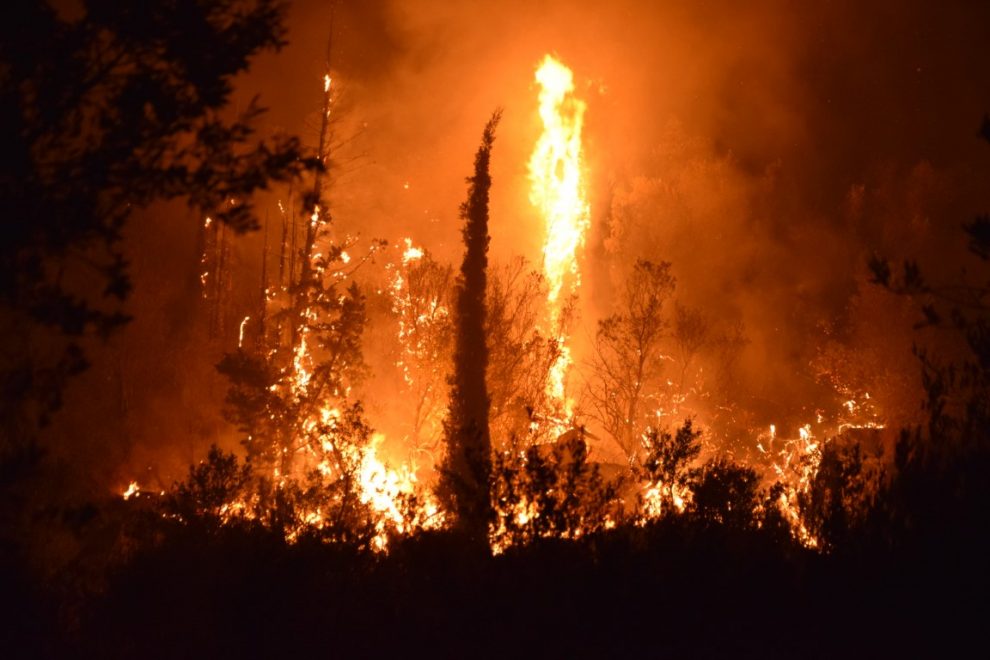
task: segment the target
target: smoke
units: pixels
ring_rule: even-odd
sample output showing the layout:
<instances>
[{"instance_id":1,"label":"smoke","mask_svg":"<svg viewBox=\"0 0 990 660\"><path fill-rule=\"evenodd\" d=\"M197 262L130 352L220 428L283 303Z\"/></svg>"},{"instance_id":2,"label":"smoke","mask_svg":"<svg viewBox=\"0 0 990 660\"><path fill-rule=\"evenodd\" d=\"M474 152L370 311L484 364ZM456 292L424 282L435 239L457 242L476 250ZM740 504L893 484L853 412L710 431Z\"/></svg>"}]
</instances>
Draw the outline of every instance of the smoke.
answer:
<instances>
[{"instance_id":1,"label":"smoke","mask_svg":"<svg viewBox=\"0 0 990 660\"><path fill-rule=\"evenodd\" d=\"M493 162L492 236L496 259L522 254L538 265L541 227L527 199L526 161L538 132L532 71L545 52L555 53L575 72L579 94L588 104L586 143L594 212L585 261L585 333L593 333L595 320L608 312L627 266L636 258L670 261L678 278L678 299L707 311L722 326L741 324L748 342L733 395L748 398L764 417L812 415L824 392L811 367L822 343L860 324L887 323L875 306L848 314L867 285L864 263L871 253L927 258L937 272L958 238L957 225L980 209L978 183L986 180L988 158L973 135L982 112L990 106L986 69L970 56L974 46L987 41L990 10L963 3L934 9L923 3L832 3L818 7L771 0L755 3L442 2L338 3L331 66L339 72L350 98L340 132L360 133L354 171L343 175L335 211L339 226L392 240L408 235L444 259L456 259L459 227L455 219L471 151L484 117L499 104L506 108ZM293 51L314 54L327 34L311 21L330 6L318 3L298 7L311 42L297 41ZM891 340L907 352L910 338Z\"/></svg>"},{"instance_id":2,"label":"smoke","mask_svg":"<svg viewBox=\"0 0 990 660\"><path fill-rule=\"evenodd\" d=\"M990 153L974 136L982 114L990 109L990 70L975 53L990 42L990 5L911 1L798 3L782 0L649 3L503 0L496 2L309 0L292 3L288 48L262 58L239 83L239 104L259 93L270 110L264 130L284 130L314 137L327 51L336 94L331 211L339 232L397 242L408 236L445 262L459 259L460 229L457 214L481 129L495 107L506 109L493 152L491 222L493 258L504 261L519 254L538 265L542 228L529 203L526 163L539 131L533 70L544 55L553 52L575 72L577 94L588 103L585 130L593 222L585 253L582 334L591 335L597 319L609 313L629 266L636 257L671 262L680 303L705 311L718 333L740 328L746 340L725 390L754 425L808 418L831 391L819 376L823 345L855 347L899 364L893 379L913 378L911 311L869 290L864 263L872 253L919 258L934 276L956 275L960 224L990 206L986 194ZM152 343L147 323L160 309L195 308L184 294L197 220L184 218L137 231L135 260L156 247L155 232L176 233L183 251L164 258L154 278L138 279L131 310L139 320L124 332L141 354L140 368L123 364L133 385L137 418L129 446L176 446L175 436L190 437L181 423L155 428L168 415L139 412L196 406L184 377L204 355L181 341ZM261 238L256 235L241 244L235 280L253 292ZM154 451L131 451L121 471L146 465ZM914 403L890 400L889 409L912 410ZM156 295L176 300L174 308L161 308ZM230 316L244 316L249 306L244 301ZM890 387L908 400L918 392ZM714 350L705 365L717 371ZM202 398L215 407L219 395Z\"/></svg>"}]
</instances>

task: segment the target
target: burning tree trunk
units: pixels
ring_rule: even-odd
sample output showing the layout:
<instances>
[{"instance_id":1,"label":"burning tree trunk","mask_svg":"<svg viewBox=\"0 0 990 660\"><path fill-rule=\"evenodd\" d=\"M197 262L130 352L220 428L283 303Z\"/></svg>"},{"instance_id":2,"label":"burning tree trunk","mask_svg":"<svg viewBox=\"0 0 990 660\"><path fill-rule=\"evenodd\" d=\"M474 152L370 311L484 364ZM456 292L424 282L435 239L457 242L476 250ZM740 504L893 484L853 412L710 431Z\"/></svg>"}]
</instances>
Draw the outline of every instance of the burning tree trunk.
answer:
<instances>
[{"instance_id":1,"label":"burning tree trunk","mask_svg":"<svg viewBox=\"0 0 990 660\"><path fill-rule=\"evenodd\" d=\"M488 234L488 206L491 181L489 170L490 156L495 130L502 111L496 110L484 129L482 142L475 158L474 176L469 178L468 200L461 206L460 216L465 222L463 237L466 249L458 282L456 308L456 341L454 359L454 372L451 382L449 415L446 423L447 453L441 479L440 493L449 511L455 514L457 527L476 543L487 545L488 526L492 516L488 487L491 468L491 446L488 423L490 403L486 382L488 351L485 337Z\"/></svg>"}]
</instances>

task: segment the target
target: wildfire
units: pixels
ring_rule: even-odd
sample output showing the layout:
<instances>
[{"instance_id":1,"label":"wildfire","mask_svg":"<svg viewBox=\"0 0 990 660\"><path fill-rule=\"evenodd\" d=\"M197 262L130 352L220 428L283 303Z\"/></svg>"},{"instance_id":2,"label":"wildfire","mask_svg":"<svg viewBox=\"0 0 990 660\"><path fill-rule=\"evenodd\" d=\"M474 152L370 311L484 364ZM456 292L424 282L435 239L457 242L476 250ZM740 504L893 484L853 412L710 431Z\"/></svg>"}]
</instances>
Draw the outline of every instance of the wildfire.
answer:
<instances>
[{"instance_id":1,"label":"wildfire","mask_svg":"<svg viewBox=\"0 0 990 660\"><path fill-rule=\"evenodd\" d=\"M529 160L530 200L544 219L546 236L543 248L543 266L548 284L548 314L551 330L558 335L559 352L551 368L547 395L570 415L572 404L566 397L565 388L566 376L572 360L564 329L560 327L564 306L580 284L580 273L576 253L584 244L586 231L590 223L589 210L584 187L581 137L586 104L573 96L574 87L572 71L548 54L537 69L535 78L540 87L539 112L544 129Z\"/></svg>"},{"instance_id":2,"label":"wildfire","mask_svg":"<svg viewBox=\"0 0 990 660\"><path fill-rule=\"evenodd\" d=\"M378 458L377 448L385 438L380 434L375 434L369 446L364 449L358 474L359 494L362 503L367 504L377 514L376 535L372 542L378 551L387 550L387 534L390 527L400 534L411 532L417 527L424 529L438 527L442 522L438 504L429 496L423 496L423 502L417 502L415 498L419 490L414 466L403 465L397 470L391 469Z\"/></svg>"},{"instance_id":3,"label":"wildfire","mask_svg":"<svg viewBox=\"0 0 990 660\"><path fill-rule=\"evenodd\" d=\"M373 548L386 552L389 538L443 525L443 516L427 485L419 483L415 464L390 462L384 449L385 435L350 431L346 404L352 387L346 379L327 380L325 363L332 349L321 333L338 320L322 310L345 302L344 296L319 297L326 285L350 276L364 259L347 240L339 243L331 234L329 207L316 205L300 220L308 238L304 247L295 247L297 228L292 219L290 248L285 247L289 229L283 229L282 257L291 255L287 279L280 274L276 288L263 281L265 310L254 317L244 315L237 332L237 346L243 349L247 332L249 353L267 350L278 377L265 393L283 399L294 414L288 421L269 416L285 426L270 434L265 454L271 462L269 483L286 492L315 472L319 488L346 483L348 504L359 499L374 531ZM582 134L586 103L576 96L573 71L553 56L546 55L535 71L542 131L528 160L529 198L543 222L542 267L546 282L545 316L537 323L555 345L543 388L549 406L529 416L531 431L560 436L574 421L574 404L566 384L573 361L568 315L581 285L580 255L590 223ZM447 295L453 275L423 246L406 237L392 246L394 256L384 268L389 277L377 292L386 296L396 323L395 337L400 347L394 363L401 373L402 396L410 399L414 411L409 433L394 435L428 448L439 440L450 352L451 312ZM766 477L782 485L777 503L798 540L814 549L819 543L803 523L799 503L812 486L828 441L850 429L883 429L882 417L869 393L838 385L842 403L835 414L824 408L815 410L815 421L794 429L793 422L753 430ZM675 481L642 483L636 499L638 523L687 512L696 504L691 486ZM230 257L220 225L207 216L202 224L207 243L201 258L203 295L221 296L230 279L223 269ZM503 507L504 520L490 531L493 551L504 551L511 528L534 527L552 518L539 508L537 499L528 496ZM331 528L333 495L304 507L286 538L292 542L308 529ZM223 524L259 515L260 500L256 494L225 502L217 510ZM657 422L677 416L686 394L671 394L656 411ZM142 494L136 480L119 492L125 501ZM558 534L575 539L591 527L578 525ZM326 74L322 87L329 100L332 81ZM292 265L298 257L307 280ZM605 528L616 525L618 518L609 518ZM279 200L283 222L288 212Z\"/></svg>"},{"instance_id":4,"label":"wildfire","mask_svg":"<svg viewBox=\"0 0 990 660\"><path fill-rule=\"evenodd\" d=\"M810 424L806 424L798 429L798 437L783 440L783 447L774 453L771 467L774 475L785 486L778 502L778 506L791 525L793 532L798 540L808 548L818 548L818 540L809 531L801 518L798 500L801 494L807 492L818 471L822 456L822 443L813 435ZM770 425L769 437L771 445L778 441L777 431L775 425ZM767 451L758 443L759 450Z\"/></svg>"}]
</instances>

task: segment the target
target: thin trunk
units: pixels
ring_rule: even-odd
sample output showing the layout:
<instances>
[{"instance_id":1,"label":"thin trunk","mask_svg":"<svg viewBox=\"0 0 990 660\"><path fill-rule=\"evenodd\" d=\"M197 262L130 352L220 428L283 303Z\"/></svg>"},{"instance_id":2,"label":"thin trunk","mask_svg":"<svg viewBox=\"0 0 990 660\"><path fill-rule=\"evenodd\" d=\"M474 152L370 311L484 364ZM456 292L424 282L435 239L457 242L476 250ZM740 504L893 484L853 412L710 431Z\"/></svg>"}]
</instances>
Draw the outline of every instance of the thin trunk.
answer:
<instances>
[{"instance_id":1,"label":"thin trunk","mask_svg":"<svg viewBox=\"0 0 990 660\"><path fill-rule=\"evenodd\" d=\"M311 217L307 219L304 244L300 248L300 285L296 290L293 306L293 318L301 320L308 303L313 276L312 255L319 228L330 221L328 210L320 207L323 200L324 175L329 163L329 120L332 97L331 87L328 76L324 88L318 148L318 156L321 166L315 173L312 194L312 199L315 205ZM329 72L333 27L333 13L327 45L326 71ZM296 346L299 339L298 335L300 323L294 323L292 329L292 347Z\"/></svg>"},{"instance_id":2,"label":"thin trunk","mask_svg":"<svg viewBox=\"0 0 990 660\"><path fill-rule=\"evenodd\" d=\"M266 331L266 312L268 296L267 292L268 286L268 275L267 271L268 251L269 219L269 215L266 210L264 227L261 270L260 289L260 310L258 314L259 329L257 339L259 347L263 347L265 343Z\"/></svg>"},{"instance_id":3,"label":"thin trunk","mask_svg":"<svg viewBox=\"0 0 990 660\"><path fill-rule=\"evenodd\" d=\"M278 284L280 289L285 286L286 250L288 239L288 224L285 209L280 209L281 229L281 238L279 252L279 265ZM291 204L291 194L289 203Z\"/></svg>"},{"instance_id":4,"label":"thin trunk","mask_svg":"<svg viewBox=\"0 0 990 660\"><path fill-rule=\"evenodd\" d=\"M289 225L290 231L289 254L289 266L287 284L287 288L291 293L297 283L295 278L296 268L296 240L297 232L294 202L294 191L293 184L290 182L289 201Z\"/></svg>"}]
</instances>

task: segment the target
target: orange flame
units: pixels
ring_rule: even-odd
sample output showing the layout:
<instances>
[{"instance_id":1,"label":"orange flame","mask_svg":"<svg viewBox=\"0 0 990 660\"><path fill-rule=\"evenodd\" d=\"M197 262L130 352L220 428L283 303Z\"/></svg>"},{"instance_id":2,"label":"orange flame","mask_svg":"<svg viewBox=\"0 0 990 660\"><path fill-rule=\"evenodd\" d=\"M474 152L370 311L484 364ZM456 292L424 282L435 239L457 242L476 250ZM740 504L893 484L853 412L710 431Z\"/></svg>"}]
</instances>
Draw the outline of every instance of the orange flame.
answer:
<instances>
[{"instance_id":1,"label":"orange flame","mask_svg":"<svg viewBox=\"0 0 990 660\"><path fill-rule=\"evenodd\" d=\"M530 201L539 211L545 222L546 237L543 249L543 265L548 284L548 308L551 331L558 333L559 355L551 367L547 393L553 403L562 405L567 415L571 414L572 403L566 399L565 381L572 359L562 328L558 329L566 301L580 286L580 273L576 256L585 241L585 233L590 223L589 210L584 187L581 137L586 104L573 96L574 87L572 71L548 54L536 71L535 79L540 86L539 109L543 130L529 161Z\"/></svg>"}]
</instances>

